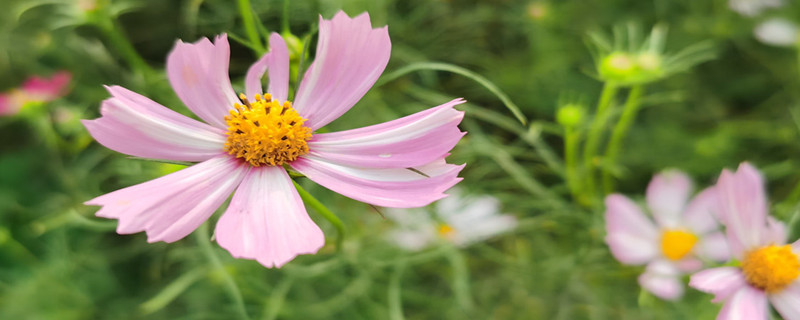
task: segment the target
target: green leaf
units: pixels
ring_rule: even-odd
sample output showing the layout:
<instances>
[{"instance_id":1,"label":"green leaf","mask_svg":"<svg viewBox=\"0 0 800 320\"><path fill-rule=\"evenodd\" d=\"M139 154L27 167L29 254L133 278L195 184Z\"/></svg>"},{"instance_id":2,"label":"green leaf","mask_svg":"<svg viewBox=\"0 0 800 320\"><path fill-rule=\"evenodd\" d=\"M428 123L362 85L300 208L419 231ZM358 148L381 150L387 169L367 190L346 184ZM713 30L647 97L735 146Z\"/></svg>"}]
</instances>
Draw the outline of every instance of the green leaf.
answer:
<instances>
[{"instance_id":1,"label":"green leaf","mask_svg":"<svg viewBox=\"0 0 800 320\"><path fill-rule=\"evenodd\" d=\"M500 99L504 104L522 124L527 124L527 120L516 104L501 90L492 82L478 74L462 67L450 64L437 62L422 62L418 63L413 63L381 77L375 86L379 86L396 79L402 76L416 71L427 70L445 71L454 73L463 76L472 80L483 86Z\"/></svg>"}]
</instances>

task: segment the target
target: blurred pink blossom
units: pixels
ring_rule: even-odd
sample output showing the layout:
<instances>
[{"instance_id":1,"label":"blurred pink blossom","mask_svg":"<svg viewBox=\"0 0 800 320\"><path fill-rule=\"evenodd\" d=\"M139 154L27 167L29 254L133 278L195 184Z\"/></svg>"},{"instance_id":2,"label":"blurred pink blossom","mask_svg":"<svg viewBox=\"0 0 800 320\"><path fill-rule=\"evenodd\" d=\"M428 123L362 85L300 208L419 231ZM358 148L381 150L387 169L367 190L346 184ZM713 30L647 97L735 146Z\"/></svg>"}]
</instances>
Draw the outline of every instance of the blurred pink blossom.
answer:
<instances>
[{"instance_id":1,"label":"blurred pink blossom","mask_svg":"<svg viewBox=\"0 0 800 320\"><path fill-rule=\"evenodd\" d=\"M714 188L706 188L689 201L692 191L692 182L685 173L671 169L653 177L646 191L646 203L656 222L649 217L631 200L623 195L615 194L610 195L605 199L606 207L605 217L607 234L606 241L614 257L625 265L647 265L645 272L638 278L639 284L646 290L663 299L672 300L680 298L684 291L684 285L680 280L681 275L701 269L705 260L725 261L730 257L723 233L718 230L719 226L714 216L716 211L716 192Z\"/></svg>"},{"instance_id":2,"label":"blurred pink blossom","mask_svg":"<svg viewBox=\"0 0 800 320\"><path fill-rule=\"evenodd\" d=\"M49 102L65 95L72 76L68 71L60 71L47 78L34 76L27 79L19 88L15 88L4 93L0 93L0 115L10 115L18 113L26 103L37 102Z\"/></svg>"}]
</instances>

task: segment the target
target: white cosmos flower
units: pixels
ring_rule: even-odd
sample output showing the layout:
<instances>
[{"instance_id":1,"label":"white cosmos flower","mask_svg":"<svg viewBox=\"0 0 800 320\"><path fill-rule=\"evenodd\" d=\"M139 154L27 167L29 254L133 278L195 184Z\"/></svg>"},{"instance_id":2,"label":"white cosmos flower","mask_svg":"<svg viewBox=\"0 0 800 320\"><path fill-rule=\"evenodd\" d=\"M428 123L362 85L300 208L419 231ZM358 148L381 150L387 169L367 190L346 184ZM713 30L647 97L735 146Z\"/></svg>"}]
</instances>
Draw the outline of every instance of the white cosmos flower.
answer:
<instances>
[{"instance_id":1,"label":"white cosmos flower","mask_svg":"<svg viewBox=\"0 0 800 320\"><path fill-rule=\"evenodd\" d=\"M388 218L396 223L397 227L388 234L389 240L399 247L411 251L421 250L431 245L440 239L447 241L457 246L466 246L512 230L517 226L517 219L513 216L500 213L500 203L496 198L487 195L473 196L463 196L459 191L453 191L450 196L437 202L433 208L402 209L386 208L385 214Z\"/></svg>"},{"instance_id":2,"label":"white cosmos flower","mask_svg":"<svg viewBox=\"0 0 800 320\"><path fill-rule=\"evenodd\" d=\"M776 8L781 7L785 4L783 0L729 0L729 7L740 14L746 16L751 17L755 16L759 14L763 11L770 8Z\"/></svg>"},{"instance_id":3,"label":"white cosmos flower","mask_svg":"<svg viewBox=\"0 0 800 320\"><path fill-rule=\"evenodd\" d=\"M754 34L757 39L763 43L776 46L793 46L797 45L800 39L800 31L798 28L797 24L782 18L773 18L759 24L754 30Z\"/></svg>"}]
</instances>

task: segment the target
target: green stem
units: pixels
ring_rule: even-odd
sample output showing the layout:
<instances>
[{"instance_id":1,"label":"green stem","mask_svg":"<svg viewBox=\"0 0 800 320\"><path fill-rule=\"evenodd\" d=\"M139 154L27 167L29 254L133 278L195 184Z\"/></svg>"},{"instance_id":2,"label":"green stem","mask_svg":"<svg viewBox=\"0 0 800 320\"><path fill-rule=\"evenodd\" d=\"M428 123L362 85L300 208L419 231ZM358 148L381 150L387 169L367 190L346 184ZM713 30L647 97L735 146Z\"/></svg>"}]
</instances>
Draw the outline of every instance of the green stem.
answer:
<instances>
[{"instance_id":1,"label":"green stem","mask_svg":"<svg viewBox=\"0 0 800 320\"><path fill-rule=\"evenodd\" d=\"M588 135L586 144L584 148L584 156L583 160L585 173L585 197L590 204L594 204L595 198L595 191L594 168L596 164L596 155L600 146L600 141L603 135L603 131L609 116L610 112L609 108L618 90L618 86L612 82L607 82L604 86L598 105L595 117L592 121Z\"/></svg>"},{"instance_id":2,"label":"green stem","mask_svg":"<svg viewBox=\"0 0 800 320\"><path fill-rule=\"evenodd\" d=\"M131 68L146 78L154 72L137 51L113 17L109 16L105 13L101 13L102 15L96 24L105 35L115 49Z\"/></svg>"},{"instance_id":3,"label":"green stem","mask_svg":"<svg viewBox=\"0 0 800 320\"><path fill-rule=\"evenodd\" d=\"M203 254L204 254L211 264L213 270L219 273L223 280L227 291L236 306L236 310L239 315L239 318L249 320L250 318L247 313L241 292L231 275L225 270L223 265L211 245L210 237L209 236L208 223L204 223L193 233Z\"/></svg>"},{"instance_id":4,"label":"green stem","mask_svg":"<svg viewBox=\"0 0 800 320\"><path fill-rule=\"evenodd\" d=\"M623 112L617 124L614 128L604 157L605 163L603 167L603 182L605 193L609 193L613 191L614 185L614 179L611 173L611 169L615 167L617 158L620 151L622 142L624 139L638 113L640 105L640 99L643 93L643 86L637 85L631 88L626 102L623 108Z\"/></svg>"},{"instance_id":5,"label":"green stem","mask_svg":"<svg viewBox=\"0 0 800 320\"><path fill-rule=\"evenodd\" d=\"M449 244L445 244L446 249L445 254L446 259L449 261L453 270L453 281L452 286L457 303L465 313L470 314L473 308L473 304L471 295L471 291L469 281L469 272L466 261L462 253L456 248Z\"/></svg>"},{"instance_id":6,"label":"green stem","mask_svg":"<svg viewBox=\"0 0 800 320\"><path fill-rule=\"evenodd\" d=\"M286 300L286 297L294 282L294 278L290 276L283 278L273 290L265 306L265 310L263 318L265 320L272 320L277 319L278 315L284 304Z\"/></svg>"},{"instance_id":7,"label":"green stem","mask_svg":"<svg viewBox=\"0 0 800 320\"><path fill-rule=\"evenodd\" d=\"M580 196L580 181L578 171L578 144L580 137L580 132L573 127L565 127L564 140L565 164L566 168L565 170L567 183L572 194L573 198L577 200Z\"/></svg>"},{"instance_id":8,"label":"green stem","mask_svg":"<svg viewBox=\"0 0 800 320\"><path fill-rule=\"evenodd\" d=\"M402 309L401 280L405 267L405 263L399 263L394 267L389 282L388 296L389 312L389 320L405 320Z\"/></svg>"},{"instance_id":9,"label":"green stem","mask_svg":"<svg viewBox=\"0 0 800 320\"><path fill-rule=\"evenodd\" d=\"M289 16L290 0L284 0L283 5L282 20L281 33L289 33L290 31Z\"/></svg>"},{"instance_id":10,"label":"green stem","mask_svg":"<svg viewBox=\"0 0 800 320\"><path fill-rule=\"evenodd\" d=\"M312 207L327 220L333 224L337 231L336 246L337 250L341 249L345 231L344 223L332 212L303 188L297 182L293 180L293 185L297 188L298 192L304 203Z\"/></svg>"},{"instance_id":11,"label":"green stem","mask_svg":"<svg viewBox=\"0 0 800 320\"><path fill-rule=\"evenodd\" d=\"M249 0L238 0L238 5L239 9L244 25L246 33L252 46L255 50L257 55L259 56L263 55L266 51L259 36L258 32L253 15L252 7Z\"/></svg>"}]
</instances>

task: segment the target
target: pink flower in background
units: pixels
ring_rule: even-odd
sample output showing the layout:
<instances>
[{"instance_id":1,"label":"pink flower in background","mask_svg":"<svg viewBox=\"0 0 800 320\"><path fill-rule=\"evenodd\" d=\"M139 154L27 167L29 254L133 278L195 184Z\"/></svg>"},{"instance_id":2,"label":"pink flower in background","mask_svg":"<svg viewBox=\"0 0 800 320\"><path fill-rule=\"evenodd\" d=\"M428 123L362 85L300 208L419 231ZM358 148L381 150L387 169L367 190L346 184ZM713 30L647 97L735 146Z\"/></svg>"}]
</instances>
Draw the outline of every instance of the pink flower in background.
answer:
<instances>
[{"instance_id":1,"label":"pink flower in background","mask_svg":"<svg viewBox=\"0 0 800 320\"><path fill-rule=\"evenodd\" d=\"M715 295L713 302L725 302L717 319L746 319L750 320L769 319L769 303L787 320L800 319L800 261L797 257L800 253L800 241L787 246L785 226L768 215L768 203L763 180L759 172L751 165L743 163L736 172L723 171L716 186L719 195L720 217L726 228L727 240L734 258L741 262L739 266L726 266L704 270L691 276L690 285L699 290Z\"/></svg>"},{"instance_id":2,"label":"pink flower in background","mask_svg":"<svg viewBox=\"0 0 800 320\"><path fill-rule=\"evenodd\" d=\"M641 286L655 295L664 299L671 300L680 298L685 290L680 278L682 274L695 271L702 268L704 260L726 261L729 257L729 251L724 238L714 217L716 209L716 191L712 188L705 189L688 202L692 189L692 182L686 174L673 169L654 176L647 188L646 195L647 206L655 219L655 223L641 211L635 203L623 195L613 194L606 197L606 241L614 257L625 265L647 265L645 272L638 279Z\"/></svg>"},{"instance_id":3,"label":"pink flower in background","mask_svg":"<svg viewBox=\"0 0 800 320\"><path fill-rule=\"evenodd\" d=\"M0 93L0 115L9 115L18 113L26 103L37 102L48 102L56 99L64 95L72 77L71 73L64 71L60 71L47 78L36 76L31 77L24 82L21 87L13 89L4 93Z\"/></svg>"},{"instance_id":4,"label":"pink flower in background","mask_svg":"<svg viewBox=\"0 0 800 320\"><path fill-rule=\"evenodd\" d=\"M179 97L204 123L181 115L129 90L114 86L107 88L112 96L102 103L100 119L82 121L92 136L106 147L133 156L200 163L157 179L110 193L91 200L86 204L102 206L96 216L119 219L118 234L146 231L149 242L179 240L200 226L234 192L230 204L216 225L215 240L235 257L255 260L268 267L279 267L300 254L314 253L324 245L324 234L310 218L284 166L291 168L327 188L351 198L378 206L406 208L423 206L446 196L443 192L461 180L456 176L464 166L447 164L444 159L464 134L457 128L464 114L453 107L464 102L461 98L397 120L358 129L329 133L313 133L349 110L375 83L389 60L391 46L387 27L373 29L368 14L351 18L339 11L331 20L320 19L316 60L306 72L293 103L287 101L289 90L289 53L283 38L274 32L270 37L271 51L249 68L245 79L246 95L236 96L228 78L229 47L226 35L217 36L213 43L206 38L190 45L179 41L167 58L167 73L172 86ZM268 71L267 94L262 94L261 78Z\"/></svg>"}]
</instances>

